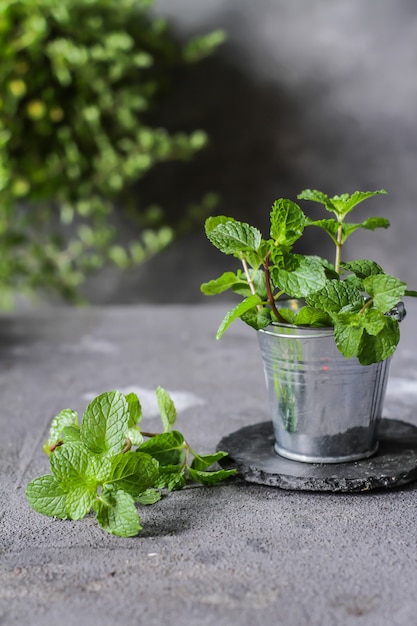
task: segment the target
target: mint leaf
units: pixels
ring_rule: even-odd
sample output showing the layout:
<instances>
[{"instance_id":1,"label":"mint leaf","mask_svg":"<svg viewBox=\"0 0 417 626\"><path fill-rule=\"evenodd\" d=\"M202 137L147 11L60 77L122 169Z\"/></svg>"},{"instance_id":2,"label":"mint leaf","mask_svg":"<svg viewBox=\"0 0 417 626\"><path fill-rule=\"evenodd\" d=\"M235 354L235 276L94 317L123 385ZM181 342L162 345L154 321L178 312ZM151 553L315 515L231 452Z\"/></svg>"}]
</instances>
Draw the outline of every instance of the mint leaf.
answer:
<instances>
[{"instance_id":1,"label":"mint leaf","mask_svg":"<svg viewBox=\"0 0 417 626\"><path fill-rule=\"evenodd\" d=\"M159 473L159 463L153 458L147 454L131 451L126 453L117 455L112 461L112 470L107 482L112 484L117 489L121 489L129 494L134 498L152 486L157 478Z\"/></svg>"},{"instance_id":2,"label":"mint leaf","mask_svg":"<svg viewBox=\"0 0 417 626\"><path fill-rule=\"evenodd\" d=\"M330 327L333 325L331 320L328 314L322 311L313 308L308 306L305 306L300 309L293 319L292 323L302 326L325 327ZM283 311L280 309L280 315Z\"/></svg>"},{"instance_id":3,"label":"mint leaf","mask_svg":"<svg viewBox=\"0 0 417 626\"><path fill-rule=\"evenodd\" d=\"M291 246L300 238L303 232L305 224L305 217L303 212L297 204L287 199L282 198L275 201L272 207L271 216L271 224L270 235L277 245Z\"/></svg>"},{"instance_id":4,"label":"mint leaf","mask_svg":"<svg viewBox=\"0 0 417 626\"><path fill-rule=\"evenodd\" d=\"M337 239L337 233L340 225L338 221L334 219L330 219L312 220L307 220L306 225L311 226L315 226L319 227L327 233L331 238L336 245Z\"/></svg>"},{"instance_id":5,"label":"mint leaf","mask_svg":"<svg viewBox=\"0 0 417 626\"><path fill-rule=\"evenodd\" d=\"M232 222L236 221L234 218L220 215L221 216L212 216L207 218L205 222L205 232L207 236L208 237L210 236L209 235L219 224L223 224L228 222Z\"/></svg>"},{"instance_id":6,"label":"mint leaf","mask_svg":"<svg viewBox=\"0 0 417 626\"><path fill-rule=\"evenodd\" d=\"M292 297L299 298L305 297L313 292L317 291L324 287L327 282L323 266L315 258L305 257L298 255L291 255L290 269L271 268L271 274L274 284L281 290Z\"/></svg>"},{"instance_id":7,"label":"mint leaf","mask_svg":"<svg viewBox=\"0 0 417 626\"><path fill-rule=\"evenodd\" d=\"M111 473L112 469L112 462L107 456L103 455L90 454L88 459L87 476L87 482L95 485L104 483L109 477Z\"/></svg>"},{"instance_id":8,"label":"mint leaf","mask_svg":"<svg viewBox=\"0 0 417 626\"><path fill-rule=\"evenodd\" d=\"M213 454L201 455L194 454L194 458L190 468L201 471L206 469L215 463L216 463L222 459L227 456L227 452L219 451Z\"/></svg>"},{"instance_id":9,"label":"mint leaf","mask_svg":"<svg viewBox=\"0 0 417 626\"><path fill-rule=\"evenodd\" d=\"M342 243L344 243L349 236L354 232L360 228L370 230L374 230L378 228L387 228L391 225L388 219L380 217L371 217L361 223L343 223L342 228L343 237L342 238Z\"/></svg>"},{"instance_id":10,"label":"mint leaf","mask_svg":"<svg viewBox=\"0 0 417 626\"><path fill-rule=\"evenodd\" d=\"M73 443L69 443L58 447L50 457L50 462L52 473L61 486L68 490L80 486L84 486L87 481L88 477L89 455L87 449L83 446Z\"/></svg>"},{"instance_id":11,"label":"mint leaf","mask_svg":"<svg viewBox=\"0 0 417 626\"><path fill-rule=\"evenodd\" d=\"M176 409L173 401L169 394L166 390L159 386L156 390L156 394L158 406L160 412L160 416L164 427L164 432L170 431L175 423L176 419Z\"/></svg>"},{"instance_id":12,"label":"mint leaf","mask_svg":"<svg viewBox=\"0 0 417 626\"><path fill-rule=\"evenodd\" d=\"M335 342L338 349L343 355L345 358L350 359L358 354L364 329L362 317L359 313L342 313L334 316L334 328Z\"/></svg>"},{"instance_id":13,"label":"mint leaf","mask_svg":"<svg viewBox=\"0 0 417 626\"><path fill-rule=\"evenodd\" d=\"M185 470L185 466L172 465L168 465L160 468L160 474L154 485L157 488L162 489L167 488L169 492L183 488L186 484Z\"/></svg>"},{"instance_id":14,"label":"mint leaf","mask_svg":"<svg viewBox=\"0 0 417 626\"><path fill-rule=\"evenodd\" d=\"M161 499L162 495L160 490L154 489L147 489L142 493L137 496L135 500L139 503L143 505L149 505L153 504L157 502Z\"/></svg>"},{"instance_id":15,"label":"mint leaf","mask_svg":"<svg viewBox=\"0 0 417 626\"><path fill-rule=\"evenodd\" d=\"M271 311L264 307L259 311L256 309L252 309L241 315L241 319L247 324L257 330L264 328L269 325L270 325L272 320L271 315Z\"/></svg>"},{"instance_id":16,"label":"mint leaf","mask_svg":"<svg viewBox=\"0 0 417 626\"><path fill-rule=\"evenodd\" d=\"M358 359L362 365L368 365L385 360L391 356L395 351L400 338L399 325L395 319L385 315L385 325L383 330L376 335L372 336L365 331L363 334L359 350Z\"/></svg>"},{"instance_id":17,"label":"mint leaf","mask_svg":"<svg viewBox=\"0 0 417 626\"><path fill-rule=\"evenodd\" d=\"M142 410L140 402L137 395L132 392L124 396L127 402L129 414L129 418L128 427L132 428L137 426L141 420L142 416Z\"/></svg>"},{"instance_id":18,"label":"mint leaf","mask_svg":"<svg viewBox=\"0 0 417 626\"><path fill-rule=\"evenodd\" d=\"M303 200L308 200L316 202L324 205L327 210L334 212L336 212L336 208L333 204L329 196L322 192L317 190L306 189L301 192L297 197L298 199Z\"/></svg>"},{"instance_id":19,"label":"mint leaf","mask_svg":"<svg viewBox=\"0 0 417 626\"><path fill-rule=\"evenodd\" d=\"M132 496L121 490L115 490L105 489L100 497L95 501L94 508L98 522L102 528L108 532L117 536L128 537L137 535L141 529L140 520Z\"/></svg>"},{"instance_id":20,"label":"mint leaf","mask_svg":"<svg viewBox=\"0 0 417 626\"><path fill-rule=\"evenodd\" d=\"M323 288L317 292L309 295L306 299L307 304L312 307L331 313L333 312L338 313L344 306L356 303L364 303L362 294L354 287L344 281L334 280L328 280L324 288Z\"/></svg>"},{"instance_id":21,"label":"mint leaf","mask_svg":"<svg viewBox=\"0 0 417 626\"><path fill-rule=\"evenodd\" d=\"M58 415L54 417L51 423L48 440L47 439L46 446L49 448L57 444L63 437L63 431L65 427L72 426L78 426L78 414L74 411L70 409L66 409L61 411Z\"/></svg>"},{"instance_id":22,"label":"mint leaf","mask_svg":"<svg viewBox=\"0 0 417 626\"><path fill-rule=\"evenodd\" d=\"M405 293L407 285L397 278L387 274L379 274L374 276L370 276L364 279L364 289L373 297L373 306L377 309L383 312L387 312L399 302Z\"/></svg>"},{"instance_id":23,"label":"mint leaf","mask_svg":"<svg viewBox=\"0 0 417 626\"><path fill-rule=\"evenodd\" d=\"M346 215L352 211L358 204L369 198L379 195L384 195L388 192L382 188L381 190L364 192L358 191L355 192L351 195L347 194L343 194L339 196L335 196L331 199L332 203L336 208L338 215Z\"/></svg>"},{"instance_id":24,"label":"mint leaf","mask_svg":"<svg viewBox=\"0 0 417 626\"><path fill-rule=\"evenodd\" d=\"M126 433L129 423L129 410L128 403L124 395L117 391L112 391L100 395L91 402L84 413L80 434L83 442L90 451L98 453L116 454L122 451L125 444Z\"/></svg>"},{"instance_id":25,"label":"mint leaf","mask_svg":"<svg viewBox=\"0 0 417 626\"><path fill-rule=\"evenodd\" d=\"M69 517L73 520L78 520L83 518L93 507L94 502L96 498L96 488L86 486L79 486L71 490L66 497L66 509Z\"/></svg>"},{"instance_id":26,"label":"mint leaf","mask_svg":"<svg viewBox=\"0 0 417 626\"><path fill-rule=\"evenodd\" d=\"M172 465L182 463L185 454L184 443L184 437L179 431L172 431L157 435L142 444L140 448L140 452L145 452L150 455L158 461L160 465Z\"/></svg>"},{"instance_id":27,"label":"mint leaf","mask_svg":"<svg viewBox=\"0 0 417 626\"><path fill-rule=\"evenodd\" d=\"M375 309L367 309L361 314L363 326L369 335L377 335L385 328L386 324L386 316L381 312Z\"/></svg>"},{"instance_id":28,"label":"mint leaf","mask_svg":"<svg viewBox=\"0 0 417 626\"><path fill-rule=\"evenodd\" d=\"M261 304L261 298L256 294L250 296L237 305L235 308L228 312L222 321L220 325L216 334L216 339L220 339L221 337L232 322L239 318L245 313L251 309L255 308L259 304Z\"/></svg>"},{"instance_id":29,"label":"mint leaf","mask_svg":"<svg viewBox=\"0 0 417 626\"><path fill-rule=\"evenodd\" d=\"M26 497L31 507L36 511L47 516L64 519L68 518L68 514L66 510L66 502L67 492L52 475L45 475L34 479L26 486Z\"/></svg>"},{"instance_id":30,"label":"mint leaf","mask_svg":"<svg viewBox=\"0 0 417 626\"><path fill-rule=\"evenodd\" d=\"M235 254L239 252L243 252L248 250L255 251L259 248L262 240L262 236L259 230L245 223L236 221L229 221L218 224L214 229L207 233L207 235L213 245L226 254Z\"/></svg>"},{"instance_id":31,"label":"mint leaf","mask_svg":"<svg viewBox=\"0 0 417 626\"><path fill-rule=\"evenodd\" d=\"M281 317L286 323L291 324L295 324L295 320L298 312L292 309L287 307L282 307L284 308L279 308L278 311Z\"/></svg>"},{"instance_id":32,"label":"mint leaf","mask_svg":"<svg viewBox=\"0 0 417 626\"><path fill-rule=\"evenodd\" d=\"M209 472L202 471L196 470L192 468L188 468L189 475L190 479L200 483L204 485L210 485L217 484L222 481L236 474L236 469L226 470L221 470Z\"/></svg>"},{"instance_id":33,"label":"mint leaf","mask_svg":"<svg viewBox=\"0 0 417 626\"><path fill-rule=\"evenodd\" d=\"M341 267L351 272L361 279L365 278L372 275L383 274L384 272L381 266L377 263L370 260L361 259L353 261L341 263Z\"/></svg>"},{"instance_id":34,"label":"mint leaf","mask_svg":"<svg viewBox=\"0 0 417 626\"><path fill-rule=\"evenodd\" d=\"M302 192L298 195L298 199L311 200L324 205L327 210L333 212L339 217L343 217L353 210L352 209L360 203L369 198L378 195L387 193L384 189L372 192L365 192L355 191L352 195L346 194L336 195L331 198L320 191L307 189Z\"/></svg>"},{"instance_id":35,"label":"mint leaf","mask_svg":"<svg viewBox=\"0 0 417 626\"><path fill-rule=\"evenodd\" d=\"M132 427L127 430L126 434L126 438L130 440L132 446L140 446L142 443L144 439L139 428L135 427Z\"/></svg>"},{"instance_id":36,"label":"mint leaf","mask_svg":"<svg viewBox=\"0 0 417 626\"><path fill-rule=\"evenodd\" d=\"M219 277L206 283L203 283L200 287L201 291L206 295L215 295L223 292L234 287L238 287L239 286L248 288L248 283L242 280L239 280L236 274L230 271L224 273Z\"/></svg>"},{"instance_id":37,"label":"mint leaf","mask_svg":"<svg viewBox=\"0 0 417 626\"><path fill-rule=\"evenodd\" d=\"M81 443L80 434L80 430L79 426L65 426L62 432L62 438L65 444L66 443L76 443L80 444Z\"/></svg>"}]
</instances>

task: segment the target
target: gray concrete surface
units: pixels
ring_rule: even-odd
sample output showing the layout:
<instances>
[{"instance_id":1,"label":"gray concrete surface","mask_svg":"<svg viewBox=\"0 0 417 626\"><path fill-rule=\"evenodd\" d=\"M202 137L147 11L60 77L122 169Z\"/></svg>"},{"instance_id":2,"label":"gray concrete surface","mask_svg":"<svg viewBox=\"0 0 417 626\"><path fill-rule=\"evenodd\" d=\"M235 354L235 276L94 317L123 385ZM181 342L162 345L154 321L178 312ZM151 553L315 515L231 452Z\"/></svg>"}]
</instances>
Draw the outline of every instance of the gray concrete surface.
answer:
<instances>
[{"instance_id":1,"label":"gray concrete surface","mask_svg":"<svg viewBox=\"0 0 417 626\"><path fill-rule=\"evenodd\" d=\"M416 484L397 490L351 495L292 492L235 481L212 488L194 487L168 495L155 505L140 509L144 529L137 538L125 539L104 534L91 516L80 522L52 520L33 512L23 497L26 483L49 468L41 449L52 416L66 406L82 412L91 397L107 389L137 390L144 403L146 425L151 429L155 419L152 391L160 384L172 392L179 408L178 424L194 447L203 452L212 450L221 437L243 426L267 419L266 395L255 333L237 322L219 343L213 336L226 307L192 305L91 308L84 310L66 308L0 317L0 624L7 626L75 626L95 624L226 626L251 626L263 624L309 626L401 626L414 623L417 611ZM384 415L417 423L417 368L415 324L417 306L410 302L408 318L403 322L401 343L394 362Z\"/></svg>"}]
</instances>

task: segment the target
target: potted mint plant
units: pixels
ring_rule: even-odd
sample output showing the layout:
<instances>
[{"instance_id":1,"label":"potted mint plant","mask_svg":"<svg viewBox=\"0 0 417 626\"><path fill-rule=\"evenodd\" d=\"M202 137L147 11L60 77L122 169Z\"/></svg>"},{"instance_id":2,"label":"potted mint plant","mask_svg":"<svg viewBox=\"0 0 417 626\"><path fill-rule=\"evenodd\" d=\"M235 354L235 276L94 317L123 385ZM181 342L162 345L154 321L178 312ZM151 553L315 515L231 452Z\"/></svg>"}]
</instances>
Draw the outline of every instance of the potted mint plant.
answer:
<instances>
[{"instance_id":1,"label":"potted mint plant","mask_svg":"<svg viewBox=\"0 0 417 626\"><path fill-rule=\"evenodd\" d=\"M230 290L244 299L226 314L218 329L217 338L221 337L230 324L238 318L257 330L264 366L275 437L275 451L286 458L306 462L335 463L366 458L375 453L378 447L377 435L391 359L399 340L399 323L406 313L401 299L405 296L417 296L417 292L408 290L405 282L388 274L374 260L362 259L347 262L343 260L343 247L347 239L358 229L372 230L389 227L389 221L381 217L370 217L359 223L346 222L347 217L361 202L386 191L360 192L331 197L317 190L304 190L297 198L321 203L333 216L318 220L310 219L297 203L280 197L272 206L269 239L264 239L258 228L225 216L209 217L204 227L208 238L221 252L239 259L241 266L236 272L228 271L200 287L205 295L213 295ZM314 226L324 230L336 246L334 263L321 257L294 253L292 249L306 228Z\"/></svg>"}]
</instances>

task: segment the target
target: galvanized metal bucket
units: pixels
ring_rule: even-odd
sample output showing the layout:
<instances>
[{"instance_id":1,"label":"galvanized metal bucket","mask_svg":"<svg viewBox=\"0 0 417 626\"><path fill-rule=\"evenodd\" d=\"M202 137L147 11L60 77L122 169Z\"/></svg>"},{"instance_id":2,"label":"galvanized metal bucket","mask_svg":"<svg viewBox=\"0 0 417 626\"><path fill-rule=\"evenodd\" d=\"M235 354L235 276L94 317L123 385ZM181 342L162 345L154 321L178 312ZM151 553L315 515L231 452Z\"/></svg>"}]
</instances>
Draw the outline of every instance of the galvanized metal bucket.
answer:
<instances>
[{"instance_id":1,"label":"galvanized metal bucket","mask_svg":"<svg viewBox=\"0 0 417 626\"><path fill-rule=\"evenodd\" d=\"M257 333L263 361L275 436L275 451L281 456L298 461L316 463L337 463L362 459L372 456L378 449L377 433L388 379L390 360L363 367L356 358L346 359L337 349L332 328L300 327L275 323Z\"/></svg>"}]
</instances>

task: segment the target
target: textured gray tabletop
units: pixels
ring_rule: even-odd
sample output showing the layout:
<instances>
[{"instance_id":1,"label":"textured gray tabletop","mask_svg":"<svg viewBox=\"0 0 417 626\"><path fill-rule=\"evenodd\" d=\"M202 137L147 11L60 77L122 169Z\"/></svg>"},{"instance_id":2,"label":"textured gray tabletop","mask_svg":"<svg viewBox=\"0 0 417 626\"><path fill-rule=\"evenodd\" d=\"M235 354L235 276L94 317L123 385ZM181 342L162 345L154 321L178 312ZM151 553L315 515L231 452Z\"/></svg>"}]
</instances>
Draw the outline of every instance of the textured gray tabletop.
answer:
<instances>
[{"instance_id":1,"label":"textured gray tabletop","mask_svg":"<svg viewBox=\"0 0 417 626\"><path fill-rule=\"evenodd\" d=\"M138 537L126 539L105 534L91 516L79 522L52 520L30 510L23 493L28 480L48 470L48 461L41 449L51 419L60 409L69 407L82 412L92 397L106 390L136 391L143 402L147 431L156 419L153 392L159 384L171 392L179 410L178 426L197 450L210 453L222 437L244 426L268 420L266 395L255 333L237 322L218 343L213 336L226 307L198 305L93 309L51 309L44 312L1 317L0 332L0 625L80 626L86 624L200 625L255 625L260 624L401 626L415 623L417 611L417 482L400 489L357 494L292 492L236 480L213 488L195 487L169 494L154 506L140 508L143 530ZM393 364L385 410L385 416L417 424L417 339L414 333L417 308L412 302L402 328L402 340Z\"/></svg>"}]
</instances>

